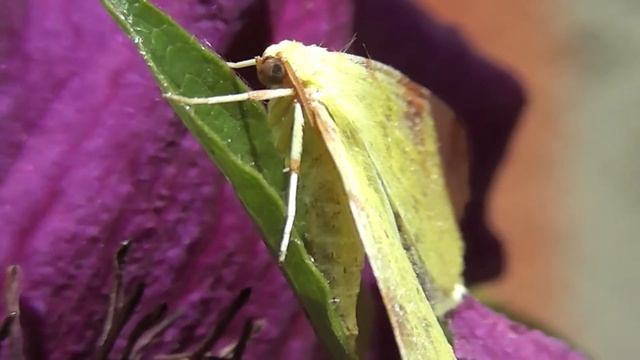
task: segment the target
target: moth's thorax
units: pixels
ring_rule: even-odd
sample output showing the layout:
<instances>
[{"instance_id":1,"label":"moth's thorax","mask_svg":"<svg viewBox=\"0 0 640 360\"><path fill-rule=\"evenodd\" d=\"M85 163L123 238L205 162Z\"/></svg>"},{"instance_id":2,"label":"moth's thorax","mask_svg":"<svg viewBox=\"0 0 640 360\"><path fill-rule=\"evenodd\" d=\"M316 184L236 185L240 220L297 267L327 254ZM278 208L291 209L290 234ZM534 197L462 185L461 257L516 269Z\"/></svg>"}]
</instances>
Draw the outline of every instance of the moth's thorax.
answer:
<instances>
[{"instance_id":1,"label":"moth's thorax","mask_svg":"<svg viewBox=\"0 0 640 360\"><path fill-rule=\"evenodd\" d=\"M263 58L271 57L275 57L287 62L295 73L295 76L306 84L313 86L322 76L323 70L331 66L330 61L331 53L324 48L313 45L305 45L295 41L286 40L270 46L263 52Z\"/></svg>"}]
</instances>

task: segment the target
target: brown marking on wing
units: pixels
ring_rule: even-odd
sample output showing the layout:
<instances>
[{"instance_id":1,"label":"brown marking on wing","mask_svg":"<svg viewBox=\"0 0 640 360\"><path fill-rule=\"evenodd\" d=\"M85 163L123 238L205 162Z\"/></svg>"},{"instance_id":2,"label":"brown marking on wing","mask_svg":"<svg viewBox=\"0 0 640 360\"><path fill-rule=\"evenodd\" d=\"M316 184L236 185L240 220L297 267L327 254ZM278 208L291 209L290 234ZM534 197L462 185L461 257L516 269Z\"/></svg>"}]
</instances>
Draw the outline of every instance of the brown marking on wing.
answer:
<instances>
[{"instance_id":1,"label":"brown marking on wing","mask_svg":"<svg viewBox=\"0 0 640 360\"><path fill-rule=\"evenodd\" d=\"M324 120L320 114L319 106L324 106L320 102L309 100L309 112L313 114L315 123L321 134L327 143L332 141L336 138L333 134L334 130L329 128Z\"/></svg>"},{"instance_id":2,"label":"brown marking on wing","mask_svg":"<svg viewBox=\"0 0 640 360\"><path fill-rule=\"evenodd\" d=\"M312 111L311 102L306 92L302 82L297 76L295 72L289 62L282 55L278 54L278 56L283 63L285 68L288 81L295 90L296 94L296 98L300 103L310 125L315 126L317 117L315 113Z\"/></svg>"},{"instance_id":3,"label":"brown marking on wing","mask_svg":"<svg viewBox=\"0 0 640 360\"><path fill-rule=\"evenodd\" d=\"M407 106L405 110L404 117L413 140L416 145L420 146L424 143L423 132L423 123L427 117L431 116L431 107L429 102L430 100L431 94L425 89L404 76L401 76L397 79L398 83L404 90L402 94Z\"/></svg>"},{"instance_id":4,"label":"brown marking on wing","mask_svg":"<svg viewBox=\"0 0 640 360\"><path fill-rule=\"evenodd\" d=\"M440 100L435 97L432 100L433 116L438 136L439 146L439 150L442 160L447 187L454 210L457 218L460 219L464 212L464 208L470 197L469 178L469 171L470 155L467 140L467 135L465 130L461 123L451 109Z\"/></svg>"},{"instance_id":5,"label":"brown marking on wing","mask_svg":"<svg viewBox=\"0 0 640 360\"><path fill-rule=\"evenodd\" d=\"M401 95L406 102L407 106L405 113L407 128L412 135L412 140L418 145L423 144L422 131L422 124L426 116L430 115L431 108L429 102L431 98L431 93L426 89L420 85L412 81L407 77L398 71L391 67L368 58L362 58L353 56L350 60L364 67L372 78L376 79L382 74L396 81L404 90Z\"/></svg>"},{"instance_id":6,"label":"brown marking on wing","mask_svg":"<svg viewBox=\"0 0 640 360\"><path fill-rule=\"evenodd\" d=\"M405 117L412 135L412 139L419 146L424 143L422 124L429 116L433 118L437 134L439 149L448 192L457 218L461 218L466 204L470 196L468 177L469 157L465 130L457 119L454 112L444 103L426 89L401 75L397 80L404 89L403 93L407 106Z\"/></svg>"}]
</instances>

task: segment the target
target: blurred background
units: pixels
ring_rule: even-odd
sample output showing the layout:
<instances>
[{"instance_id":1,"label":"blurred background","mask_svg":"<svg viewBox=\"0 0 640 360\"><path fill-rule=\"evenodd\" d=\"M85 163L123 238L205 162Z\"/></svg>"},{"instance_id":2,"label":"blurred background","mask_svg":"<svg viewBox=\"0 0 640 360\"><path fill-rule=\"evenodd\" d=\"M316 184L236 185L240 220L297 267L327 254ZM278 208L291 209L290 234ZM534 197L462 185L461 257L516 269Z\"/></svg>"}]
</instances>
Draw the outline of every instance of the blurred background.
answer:
<instances>
[{"instance_id":1,"label":"blurred background","mask_svg":"<svg viewBox=\"0 0 640 360\"><path fill-rule=\"evenodd\" d=\"M542 324L581 347L596 358L629 359L637 358L636 332L640 329L640 312L636 310L640 288L636 277L640 244L635 231L640 221L640 193L636 176L640 176L640 166L635 153L640 132L640 86L640 8L637 1L628 0L600 1L595 0L563 1L486 0L481 2L458 0L441 1L421 0L425 9L459 28L479 51L511 71L522 83L528 93L528 103L502 168L493 187L490 217L494 228L503 236L507 255L507 270L501 278L484 289L486 297L519 315Z\"/></svg>"},{"instance_id":2,"label":"blurred background","mask_svg":"<svg viewBox=\"0 0 640 360\"><path fill-rule=\"evenodd\" d=\"M640 328L640 312L636 309L640 288L636 276L640 244L634 231L640 223L640 192L635 175L640 177L640 166L634 155L640 131L640 78L640 2L636 0L537 0L481 0L415 0L437 18L458 28L478 51L513 74L526 90L528 103L492 189L489 221L503 238L507 264L506 270L500 278L480 289L481 296L529 323L539 325L566 339L597 359L636 359L636 333ZM94 1L82 3L86 9L73 5L77 12L70 22L82 24L82 16L96 12L112 26L110 21ZM58 61L82 55L70 53L66 33L51 33L62 45L53 53ZM53 2L41 1L51 7L38 9L43 13L50 11L53 25L68 14L54 8ZM101 42L91 37L104 30L99 23L86 37L85 48L101 48ZM109 46L124 58L114 60L114 64L128 64L127 55L119 50L130 43L124 39ZM191 159L200 151L198 147L184 143L184 157ZM167 108L157 108L158 99L150 103L160 116L172 117ZM12 6L22 7L20 0L8 0L0 15ZM136 76L121 80L126 84L139 84ZM61 73L74 73L63 64ZM89 76L96 88L102 83ZM76 92L86 91L74 82ZM52 91L42 98L58 96ZM148 88L136 88L142 94ZM52 24L42 23L43 30Z\"/></svg>"}]
</instances>

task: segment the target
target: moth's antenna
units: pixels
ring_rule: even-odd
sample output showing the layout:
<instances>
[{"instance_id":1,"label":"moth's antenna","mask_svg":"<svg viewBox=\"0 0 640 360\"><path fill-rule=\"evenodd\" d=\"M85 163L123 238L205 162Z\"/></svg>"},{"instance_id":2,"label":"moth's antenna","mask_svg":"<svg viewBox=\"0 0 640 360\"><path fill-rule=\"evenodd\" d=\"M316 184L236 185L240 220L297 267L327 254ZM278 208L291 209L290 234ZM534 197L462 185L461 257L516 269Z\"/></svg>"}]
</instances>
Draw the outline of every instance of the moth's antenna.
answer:
<instances>
[{"instance_id":1,"label":"moth's antenna","mask_svg":"<svg viewBox=\"0 0 640 360\"><path fill-rule=\"evenodd\" d=\"M368 59L372 60L370 53L369 53L365 43L364 42L361 44L364 51Z\"/></svg>"},{"instance_id":2,"label":"moth's antenna","mask_svg":"<svg viewBox=\"0 0 640 360\"><path fill-rule=\"evenodd\" d=\"M352 45L353 45L357 38L357 33L354 33L350 41L344 46L343 47L340 51L341 52L347 52Z\"/></svg>"},{"instance_id":3,"label":"moth's antenna","mask_svg":"<svg viewBox=\"0 0 640 360\"><path fill-rule=\"evenodd\" d=\"M288 193L287 214L282 239L280 245L279 262L283 263L286 257L287 250L293 228L296 211L297 189L301 158L303 147L303 133L304 117L301 105L298 101L294 101L294 116L291 143L289 168L290 170L290 176Z\"/></svg>"}]
</instances>

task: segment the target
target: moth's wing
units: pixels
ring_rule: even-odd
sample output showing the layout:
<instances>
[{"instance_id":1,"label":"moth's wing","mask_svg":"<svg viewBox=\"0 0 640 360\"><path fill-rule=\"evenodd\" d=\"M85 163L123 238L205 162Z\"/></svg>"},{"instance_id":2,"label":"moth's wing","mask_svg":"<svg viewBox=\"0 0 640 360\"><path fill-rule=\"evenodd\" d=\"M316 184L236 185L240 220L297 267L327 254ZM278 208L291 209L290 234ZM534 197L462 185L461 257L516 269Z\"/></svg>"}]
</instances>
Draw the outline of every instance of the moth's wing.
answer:
<instances>
[{"instance_id":1,"label":"moth's wing","mask_svg":"<svg viewBox=\"0 0 640 360\"><path fill-rule=\"evenodd\" d=\"M299 185L297 195L297 210L294 224L298 234L301 234L307 251L314 258L314 263L328 281L333 300L331 306L335 307L347 331L346 338L355 349L358 330L356 315L356 307L360 285L360 279L364 261L364 250L350 213L347 196L335 165L316 127L305 126L303 138L303 150L301 158ZM285 157L289 153L293 112L292 98L270 100L268 121L278 148Z\"/></svg>"},{"instance_id":2,"label":"moth's wing","mask_svg":"<svg viewBox=\"0 0 640 360\"><path fill-rule=\"evenodd\" d=\"M462 284L463 256L463 244L448 192L435 124L432 116L431 95L428 91L389 67L370 60L337 53L329 53L336 64L330 67L337 82L334 86L335 91L342 91L345 96L318 95L331 110L339 128L351 126L361 139L383 183L395 215L403 240L403 244L411 257L414 269L420 276L424 288L437 306L442 305L443 312L449 305L446 300L453 295L456 284Z\"/></svg>"},{"instance_id":3,"label":"moth's wing","mask_svg":"<svg viewBox=\"0 0 640 360\"><path fill-rule=\"evenodd\" d=\"M395 219L394 209L388 199L383 181L380 177L365 145L357 134L357 129L347 122L339 126L325 106L319 102L311 101L316 124L339 172L340 179L335 179L342 183L346 192L352 216L372 269L376 278L403 359L455 359L453 352L428 302L404 249Z\"/></svg>"}]
</instances>

